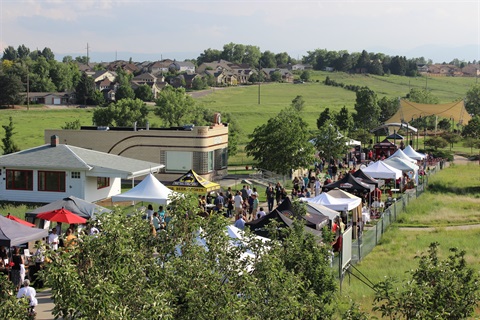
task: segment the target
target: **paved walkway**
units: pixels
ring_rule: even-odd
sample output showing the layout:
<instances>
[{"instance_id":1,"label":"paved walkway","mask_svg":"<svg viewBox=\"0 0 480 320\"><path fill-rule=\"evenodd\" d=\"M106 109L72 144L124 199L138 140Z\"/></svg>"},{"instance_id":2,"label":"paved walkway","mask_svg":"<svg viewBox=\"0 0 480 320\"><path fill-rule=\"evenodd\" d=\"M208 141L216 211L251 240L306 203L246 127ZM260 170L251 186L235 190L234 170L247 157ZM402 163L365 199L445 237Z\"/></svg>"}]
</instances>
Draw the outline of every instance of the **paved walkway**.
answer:
<instances>
[{"instance_id":1,"label":"paved walkway","mask_svg":"<svg viewBox=\"0 0 480 320\"><path fill-rule=\"evenodd\" d=\"M52 312L54 305L53 301L51 298L51 290L49 289L41 292L37 292L37 296L38 304L36 308L35 309L37 313L36 320L54 320L54 315L53 317Z\"/></svg>"}]
</instances>

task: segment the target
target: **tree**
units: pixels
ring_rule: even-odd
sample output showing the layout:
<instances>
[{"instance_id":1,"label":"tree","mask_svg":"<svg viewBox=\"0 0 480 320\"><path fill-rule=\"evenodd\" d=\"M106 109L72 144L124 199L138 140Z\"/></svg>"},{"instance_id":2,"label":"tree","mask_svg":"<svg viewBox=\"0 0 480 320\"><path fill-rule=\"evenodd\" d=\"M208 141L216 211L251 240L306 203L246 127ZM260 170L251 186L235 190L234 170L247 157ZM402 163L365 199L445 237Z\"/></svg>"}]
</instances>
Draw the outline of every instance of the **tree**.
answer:
<instances>
[{"instance_id":1,"label":"tree","mask_svg":"<svg viewBox=\"0 0 480 320\"><path fill-rule=\"evenodd\" d=\"M0 277L0 299L2 302L0 305L0 319L19 320L23 320L28 319L26 310L28 309L29 303L26 299L21 299L19 300L16 296L17 293L16 288L13 284L13 282L8 279L8 276L4 276L3 273Z\"/></svg>"},{"instance_id":2,"label":"tree","mask_svg":"<svg viewBox=\"0 0 480 320\"><path fill-rule=\"evenodd\" d=\"M200 54L200 55L197 59L197 64L200 65L203 63L207 62L211 62L216 61L221 59L221 55L222 53L220 50L214 49L209 48L209 49L204 50L204 52Z\"/></svg>"},{"instance_id":3,"label":"tree","mask_svg":"<svg viewBox=\"0 0 480 320\"><path fill-rule=\"evenodd\" d=\"M275 56L275 54L268 50L263 52L261 57L260 60L261 66L264 68L274 68L277 66L277 62Z\"/></svg>"},{"instance_id":4,"label":"tree","mask_svg":"<svg viewBox=\"0 0 480 320\"><path fill-rule=\"evenodd\" d=\"M371 129L375 128L379 123L379 121L381 110L377 102L377 96L375 92L367 87L364 87L356 92L356 98L355 109L356 113L353 115L354 117L355 124L357 128L363 128L364 130Z\"/></svg>"},{"instance_id":5,"label":"tree","mask_svg":"<svg viewBox=\"0 0 480 320\"><path fill-rule=\"evenodd\" d=\"M300 79L306 82L310 81L311 77L311 73L307 70L304 70L300 75Z\"/></svg>"},{"instance_id":6,"label":"tree","mask_svg":"<svg viewBox=\"0 0 480 320\"><path fill-rule=\"evenodd\" d=\"M123 99L135 99L135 93L130 84L124 84L120 85L115 94L115 98L118 102L119 101Z\"/></svg>"},{"instance_id":7,"label":"tree","mask_svg":"<svg viewBox=\"0 0 480 320\"><path fill-rule=\"evenodd\" d=\"M282 52L275 55L276 65L277 66L282 66L287 64L292 61L291 60L290 56L286 52ZM263 66L263 63L262 64Z\"/></svg>"},{"instance_id":8,"label":"tree","mask_svg":"<svg viewBox=\"0 0 480 320\"><path fill-rule=\"evenodd\" d=\"M114 103L112 103L105 107L100 107L95 109L93 114L92 121L98 126L109 126L132 127L136 124L138 126L146 126L147 118L149 112L148 109L143 101L139 99L134 99L126 98Z\"/></svg>"},{"instance_id":9,"label":"tree","mask_svg":"<svg viewBox=\"0 0 480 320\"><path fill-rule=\"evenodd\" d=\"M473 86L467 91L465 101L465 107L468 113L472 115L480 115L480 84L479 86L478 84Z\"/></svg>"},{"instance_id":10,"label":"tree","mask_svg":"<svg viewBox=\"0 0 480 320\"><path fill-rule=\"evenodd\" d=\"M301 112L304 108L305 100L304 102L303 96L299 95L297 95L292 101L291 106L296 110L299 112Z\"/></svg>"},{"instance_id":11,"label":"tree","mask_svg":"<svg viewBox=\"0 0 480 320\"><path fill-rule=\"evenodd\" d=\"M54 317L93 319L243 319L251 318L260 319L330 319L333 314L333 301L336 290L335 280L330 268L328 247L318 243L318 239L304 232L304 226L298 221L294 221L293 228L286 229L281 240L275 238L268 242L268 250L264 250L266 245L246 232L241 245L233 245L225 229L230 222L220 215L213 215L208 220L196 215L197 201L191 194L172 199L167 211L170 221L165 229L155 236L150 235L149 226L142 218L143 212L127 215L117 208L112 214L98 216L101 233L97 236L83 236L76 246L68 250L60 249L62 254L48 253L50 261L44 273L46 284L51 287L55 305L53 311Z\"/></svg>"},{"instance_id":12,"label":"tree","mask_svg":"<svg viewBox=\"0 0 480 320\"><path fill-rule=\"evenodd\" d=\"M151 87L148 85L144 84L137 87L134 92L136 98L146 102L148 101L152 101L154 100L154 96Z\"/></svg>"},{"instance_id":13,"label":"tree","mask_svg":"<svg viewBox=\"0 0 480 320\"><path fill-rule=\"evenodd\" d=\"M197 76L193 79L192 84L192 89L197 90L202 90L208 88L208 85L206 80L201 76Z\"/></svg>"},{"instance_id":14,"label":"tree","mask_svg":"<svg viewBox=\"0 0 480 320\"><path fill-rule=\"evenodd\" d=\"M298 168L307 167L312 163L314 152L312 144L308 140L308 125L300 116L297 111L290 107L281 111L277 116L269 119L267 123L255 128L253 134L249 135L250 142L246 145L245 150L248 156L252 156L257 163L258 167L285 175Z\"/></svg>"},{"instance_id":15,"label":"tree","mask_svg":"<svg viewBox=\"0 0 480 320\"><path fill-rule=\"evenodd\" d=\"M15 134L14 129L12 117L9 117L9 124L7 125L2 125L2 126L5 131L5 137L1 139L3 144L2 148L4 153L2 154L8 154L20 151L20 150L13 140L13 135Z\"/></svg>"},{"instance_id":16,"label":"tree","mask_svg":"<svg viewBox=\"0 0 480 320\"><path fill-rule=\"evenodd\" d=\"M345 154L347 150L346 139L338 130L333 123L332 119L327 119L323 126L319 128L319 131L315 138L315 146L322 156L328 161L331 159L335 159L342 158Z\"/></svg>"},{"instance_id":17,"label":"tree","mask_svg":"<svg viewBox=\"0 0 480 320\"><path fill-rule=\"evenodd\" d=\"M56 59L51 49L47 47L45 47L42 51L41 55L48 61Z\"/></svg>"},{"instance_id":18,"label":"tree","mask_svg":"<svg viewBox=\"0 0 480 320\"><path fill-rule=\"evenodd\" d=\"M418 267L408 272L412 278L407 280L398 289L396 279L388 278L374 286L376 291L375 298L375 306L372 310L381 312L383 317L389 317L393 319L466 319L472 315L479 301L478 275L472 268L468 267L465 258L465 252L454 248L450 249L450 254L444 261L438 257L438 243L431 243L427 253L420 256Z\"/></svg>"},{"instance_id":19,"label":"tree","mask_svg":"<svg viewBox=\"0 0 480 320\"><path fill-rule=\"evenodd\" d=\"M7 46L9 47L5 48L3 53L2 60L6 60L15 61L18 57L18 53L13 46Z\"/></svg>"},{"instance_id":20,"label":"tree","mask_svg":"<svg viewBox=\"0 0 480 320\"><path fill-rule=\"evenodd\" d=\"M380 113L380 117L379 119L381 123L383 123L390 119L398 110L400 106L399 101L399 99L395 98L388 98L384 96L378 102L381 111ZM411 119L405 119L405 121L409 121Z\"/></svg>"},{"instance_id":21,"label":"tree","mask_svg":"<svg viewBox=\"0 0 480 320\"><path fill-rule=\"evenodd\" d=\"M70 122L66 122L64 126L60 127L64 130L79 130L81 127L81 123L79 119L77 119L75 120Z\"/></svg>"},{"instance_id":22,"label":"tree","mask_svg":"<svg viewBox=\"0 0 480 320\"><path fill-rule=\"evenodd\" d=\"M447 141L450 146L450 150L452 150L453 144L458 142L461 140L461 136L459 134L451 132L443 132L441 135L441 137Z\"/></svg>"},{"instance_id":23,"label":"tree","mask_svg":"<svg viewBox=\"0 0 480 320\"><path fill-rule=\"evenodd\" d=\"M440 148L444 148L448 146L448 142L443 138L438 136L439 137L431 137L427 139L426 138L425 145L433 148L436 150L438 150Z\"/></svg>"},{"instance_id":24,"label":"tree","mask_svg":"<svg viewBox=\"0 0 480 320\"><path fill-rule=\"evenodd\" d=\"M479 148L480 150L480 139L472 138L473 137L468 137L464 139L463 146L471 149L471 154L473 154L473 149L475 148Z\"/></svg>"},{"instance_id":25,"label":"tree","mask_svg":"<svg viewBox=\"0 0 480 320\"><path fill-rule=\"evenodd\" d=\"M92 104L96 105L100 105L104 103L105 101L105 97L101 90L94 90L93 94L92 95L91 100Z\"/></svg>"},{"instance_id":26,"label":"tree","mask_svg":"<svg viewBox=\"0 0 480 320\"><path fill-rule=\"evenodd\" d=\"M277 70L275 71L274 72L270 74L270 80L273 82L280 82L282 79L282 75L280 71Z\"/></svg>"},{"instance_id":27,"label":"tree","mask_svg":"<svg viewBox=\"0 0 480 320\"><path fill-rule=\"evenodd\" d=\"M243 61L243 63L247 64L253 67L257 67L259 66L259 62L261 55L260 47L251 45L246 45L245 48L245 55Z\"/></svg>"},{"instance_id":28,"label":"tree","mask_svg":"<svg viewBox=\"0 0 480 320\"><path fill-rule=\"evenodd\" d=\"M462 136L465 137L480 138L480 115L475 115L462 130Z\"/></svg>"},{"instance_id":29,"label":"tree","mask_svg":"<svg viewBox=\"0 0 480 320\"><path fill-rule=\"evenodd\" d=\"M189 95L187 95L184 88L174 88L171 86L166 86L160 93L156 101L156 105L155 114L163 120L166 126L181 126L190 123L199 116L199 111L196 107L194 99Z\"/></svg>"},{"instance_id":30,"label":"tree","mask_svg":"<svg viewBox=\"0 0 480 320\"><path fill-rule=\"evenodd\" d=\"M438 122L438 128L442 130L449 130L451 127L451 123L450 119L444 118Z\"/></svg>"},{"instance_id":31,"label":"tree","mask_svg":"<svg viewBox=\"0 0 480 320\"><path fill-rule=\"evenodd\" d=\"M329 121L332 120L333 116L330 112L330 110L327 106L324 111L321 112L318 119L317 120L317 128L320 129Z\"/></svg>"},{"instance_id":32,"label":"tree","mask_svg":"<svg viewBox=\"0 0 480 320\"><path fill-rule=\"evenodd\" d=\"M0 71L0 106L6 106L18 104L22 102L25 98L20 94L25 90L22 81L17 75L8 73L4 74Z\"/></svg>"},{"instance_id":33,"label":"tree","mask_svg":"<svg viewBox=\"0 0 480 320\"><path fill-rule=\"evenodd\" d=\"M335 124L337 128L345 134L343 135L348 135L351 129L353 128L354 124L352 115L346 107L347 106L343 106L341 110L338 113L334 114L333 119Z\"/></svg>"},{"instance_id":34,"label":"tree","mask_svg":"<svg viewBox=\"0 0 480 320\"><path fill-rule=\"evenodd\" d=\"M84 72L81 76L77 85L75 88L77 100L83 102L85 105L91 102L95 88L94 78L90 77L85 73Z\"/></svg>"},{"instance_id":35,"label":"tree","mask_svg":"<svg viewBox=\"0 0 480 320\"><path fill-rule=\"evenodd\" d=\"M22 44L23 45L19 45L17 50L18 54L18 58L21 59L25 59L29 56L30 52L30 49L26 47L26 46Z\"/></svg>"},{"instance_id":36,"label":"tree","mask_svg":"<svg viewBox=\"0 0 480 320\"><path fill-rule=\"evenodd\" d=\"M433 96L432 92L424 89L412 88L408 94L406 95L406 99L407 99L412 102L420 103L425 104L437 104L439 103L439 99L437 97Z\"/></svg>"}]
</instances>

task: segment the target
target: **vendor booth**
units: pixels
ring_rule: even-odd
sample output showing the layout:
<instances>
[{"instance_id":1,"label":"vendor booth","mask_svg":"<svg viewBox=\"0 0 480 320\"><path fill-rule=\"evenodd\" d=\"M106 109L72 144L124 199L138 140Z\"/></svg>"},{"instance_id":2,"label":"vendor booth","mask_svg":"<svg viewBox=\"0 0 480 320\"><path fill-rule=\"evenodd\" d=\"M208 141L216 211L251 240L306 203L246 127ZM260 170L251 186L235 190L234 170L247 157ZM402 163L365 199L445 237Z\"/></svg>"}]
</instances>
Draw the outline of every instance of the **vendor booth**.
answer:
<instances>
[{"instance_id":1,"label":"vendor booth","mask_svg":"<svg viewBox=\"0 0 480 320\"><path fill-rule=\"evenodd\" d=\"M398 146L387 139L384 140L378 143L373 146L374 152L374 158L376 159L380 159L383 157L387 158L388 157L395 152L398 148Z\"/></svg>"},{"instance_id":2,"label":"vendor booth","mask_svg":"<svg viewBox=\"0 0 480 320\"><path fill-rule=\"evenodd\" d=\"M196 174L193 170L189 170L188 172L177 179L169 186L172 190L180 192L191 192L197 194L204 195L209 192L214 191L220 190L220 185L216 183L207 180Z\"/></svg>"}]
</instances>

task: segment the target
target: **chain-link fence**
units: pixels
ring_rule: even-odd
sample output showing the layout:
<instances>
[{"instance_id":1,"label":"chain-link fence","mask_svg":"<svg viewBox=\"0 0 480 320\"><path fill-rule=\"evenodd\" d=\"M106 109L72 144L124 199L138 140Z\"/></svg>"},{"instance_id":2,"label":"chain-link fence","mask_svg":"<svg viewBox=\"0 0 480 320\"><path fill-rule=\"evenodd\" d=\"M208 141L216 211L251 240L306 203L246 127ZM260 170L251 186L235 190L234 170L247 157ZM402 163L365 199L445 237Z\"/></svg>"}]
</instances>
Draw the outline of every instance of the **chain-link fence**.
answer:
<instances>
[{"instance_id":1,"label":"chain-link fence","mask_svg":"<svg viewBox=\"0 0 480 320\"><path fill-rule=\"evenodd\" d=\"M431 167L424 176L419 179L419 182L416 188L409 190L398 197L395 200L389 207L384 210L379 219L373 220L363 228L363 232L360 233L358 239L355 239L352 243L352 258L351 263L356 264L368 255L379 242L389 226L396 221L403 211L405 212L409 202L417 198L427 189L428 185L429 176L439 171L440 169L440 164L438 164L434 167ZM338 269L339 263L339 256L336 255L333 262L333 268Z\"/></svg>"}]
</instances>

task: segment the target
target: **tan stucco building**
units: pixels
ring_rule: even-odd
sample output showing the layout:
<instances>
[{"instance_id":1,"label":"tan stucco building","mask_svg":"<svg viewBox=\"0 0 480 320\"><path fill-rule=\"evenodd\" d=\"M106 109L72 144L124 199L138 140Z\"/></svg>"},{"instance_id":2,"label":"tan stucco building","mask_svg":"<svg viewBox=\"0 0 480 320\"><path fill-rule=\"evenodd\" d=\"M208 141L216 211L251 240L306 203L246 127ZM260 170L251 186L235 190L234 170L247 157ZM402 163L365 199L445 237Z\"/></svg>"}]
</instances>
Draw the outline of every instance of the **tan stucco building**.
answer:
<instances>
[{"instance_id":1,"label":"tan stucco building","mask_svg":"<svg viewBox=\"0 0 480 320\"><path fill-rule=\"evenodd\" d=\"M166 166L157 174L157 178L163 182L170 182L192 169L207 180L215 180L227 174L228 152L228 124L219 123L209 126L190 126L170 128L116 128L94 127L83 127L79 130L45 129L45 142L49 143L51 135L57 135L61 143L127 157L161 164Z\"/></svg>"}]
</instances>

